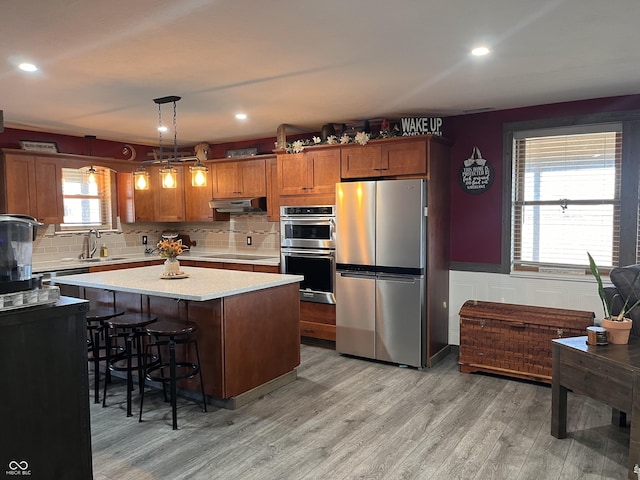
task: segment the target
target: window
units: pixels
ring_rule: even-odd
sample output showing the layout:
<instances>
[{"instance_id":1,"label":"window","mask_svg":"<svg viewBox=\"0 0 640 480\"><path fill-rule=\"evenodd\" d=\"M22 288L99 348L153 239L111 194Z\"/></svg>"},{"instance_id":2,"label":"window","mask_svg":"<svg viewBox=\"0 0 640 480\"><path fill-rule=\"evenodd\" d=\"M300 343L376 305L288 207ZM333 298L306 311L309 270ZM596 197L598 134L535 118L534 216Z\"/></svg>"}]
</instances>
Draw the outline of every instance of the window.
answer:
<instances>
[{"instance_id":1,"label":"window","mask_svg":"<svg viewBox=\"0 0 640 480\"><path fill-rule=\"evenodd\" d=\"M611 267L618 264L619 256L622 154L622 124L603 124L531 131L514 132L513 139L512 244L512 269L517 270L529 270L562 269L585 266L587 262L586 251L590 252L600 267Z\"/></svg>"},{"instance_id":2,"label":"window","mask_svg":"<svg viewBox=\"0 0 640 480\"><path fill-rule=\"evenodd\" d=\"M85 169L62 168L63 197L64 209L64 221L60 226L60 230L77 230L85 228L112 229L114 222L114 209L112 205L112 183L111 178L112 172L108 169L95 167L98 171L94 182L90 181Z\"/></svg>"}]
</instances>

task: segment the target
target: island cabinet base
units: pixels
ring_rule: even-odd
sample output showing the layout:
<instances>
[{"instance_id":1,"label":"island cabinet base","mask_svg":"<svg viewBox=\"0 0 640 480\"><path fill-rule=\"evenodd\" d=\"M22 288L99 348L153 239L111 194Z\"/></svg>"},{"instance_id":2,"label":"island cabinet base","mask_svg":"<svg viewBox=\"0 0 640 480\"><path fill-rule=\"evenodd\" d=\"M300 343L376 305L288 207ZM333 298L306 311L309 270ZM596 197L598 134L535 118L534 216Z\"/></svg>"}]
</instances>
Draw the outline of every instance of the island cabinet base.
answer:
<instances>
[{"instance_id":1,"label":"island cabinet base","mask_svg":"<svg viewBox=\"0 0 640 480\"><path fill-rule=\"evenodd\" d=\"M274 389L282 385L282 381L273 381L282 377L291 381L295 380L295 375L285 375L294 371L300 362L299 322L300 314L298 284L288 284L205 301L177 300L165 297L141 295L81 287L77 293L82 297L107 305L112 297L116 305L131 311L143 311L156 315L162 320L194 322L197 327L194 337L198 344L206 395L215 399L232 399L264 385L272 385ZM192 392L199 392L199 378L182 381L179 388ZM192 346L187 350L177 350L178 355L184 355L191 360L195 360L195 352ZM235 402L226 402L232 409Z\"/></svg>"}]
</instances>

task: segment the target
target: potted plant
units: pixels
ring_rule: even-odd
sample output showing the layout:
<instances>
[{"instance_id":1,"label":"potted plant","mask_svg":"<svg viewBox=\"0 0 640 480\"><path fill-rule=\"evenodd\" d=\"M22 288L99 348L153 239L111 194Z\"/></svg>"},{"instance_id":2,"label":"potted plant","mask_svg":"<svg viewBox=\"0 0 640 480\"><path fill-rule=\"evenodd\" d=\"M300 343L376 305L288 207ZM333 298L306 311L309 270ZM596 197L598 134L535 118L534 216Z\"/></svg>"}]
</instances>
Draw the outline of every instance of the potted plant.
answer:
<instances>
[{"instance_id":1,"label":"potted plant","mask_svg":"<svg viewBox=\"0 0 640 480\"><path fill-rule=\"evenodd\" d=\"M610 344L624 344L628 343L629 336L633 321L625 316L628 314L640 304L640 299L629 307L630 295L623 301L623 305L620 311L617 315L613 315L612 311L612 307L616 298L621 298L621 295L617 292L608 303L599 271L592 256L587 252L589 260L590 270L597 282L599 295L603 305L604 315L602 322L602 326L607 330ZM635 284L640 275L640 271L635 277L632 284Z\"/></svg>"}]
</instances>

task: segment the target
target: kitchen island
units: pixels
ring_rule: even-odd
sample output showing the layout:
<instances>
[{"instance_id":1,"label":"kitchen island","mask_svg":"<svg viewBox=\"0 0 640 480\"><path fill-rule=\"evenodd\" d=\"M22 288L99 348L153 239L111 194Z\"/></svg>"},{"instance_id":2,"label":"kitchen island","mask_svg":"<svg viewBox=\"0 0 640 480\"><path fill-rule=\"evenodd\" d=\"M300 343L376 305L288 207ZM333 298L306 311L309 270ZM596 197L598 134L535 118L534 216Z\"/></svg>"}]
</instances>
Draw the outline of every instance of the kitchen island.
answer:
<instances>
[{"instance_id":1,"label":"kitchen island","mask_svg":"<svg viewBox=\"0 0 640 480\"><path fill-rule=\"evenodd\" d=\"M131 312L152 313L161 320L188 321L196 324L195 337L198 341L206 393L212 402L227 408L235 408L295 379L300 359L299 320L299 284L302 276L191 267L182 267L185 278L162 278L163 266L143 267L66 276L55 279L63 295L86 299L96 306L115 306ZM197 392L199 387L198 379L191 379L180 384L183 390ZM194 352L183 352L189 356Z\"/></svg>"}]
</instances>

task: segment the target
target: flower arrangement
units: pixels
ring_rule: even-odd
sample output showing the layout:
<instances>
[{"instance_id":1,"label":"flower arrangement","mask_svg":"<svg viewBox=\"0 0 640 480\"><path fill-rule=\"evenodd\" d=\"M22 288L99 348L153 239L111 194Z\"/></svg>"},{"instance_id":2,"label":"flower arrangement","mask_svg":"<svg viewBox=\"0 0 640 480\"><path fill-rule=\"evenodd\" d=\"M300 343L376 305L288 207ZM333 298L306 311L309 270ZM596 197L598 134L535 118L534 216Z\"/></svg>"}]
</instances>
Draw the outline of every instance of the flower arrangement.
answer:
<instances>
[{"instance_id":1,"label":"flower arrangement","mask_svg":"<svg viewBox=\"0 0 640 480\"><path fill-rule=\"evenodd\" d=\"M385 118L381 125L380 131L378 135L368 133L364 131L357 132L354 137L345 132L341 136L332 135L328 136L325 143L319 136L314 136L310 139L301 139L285 144L286 153L299 153L303 151L306 146L319 145L323 143L330 145L335 145L339 144L344 145L352 143L356 143L360 145L365 145L373 138L387 138L397 136L401 134L397 125L392 126Z\"/></svg>"},{"instance_id":2,"label":"flower arrangement","mask_svg":"<svg viewBox=\"0 0 640 480\"><path fill-rule=\"evenodd\" d=\"M175 241L171 240L163 240L157 243L158 252L160 256L164 258L175 258L179 255L183 253L183 249L182 240Z\"/></svg>"}]
</instances>

